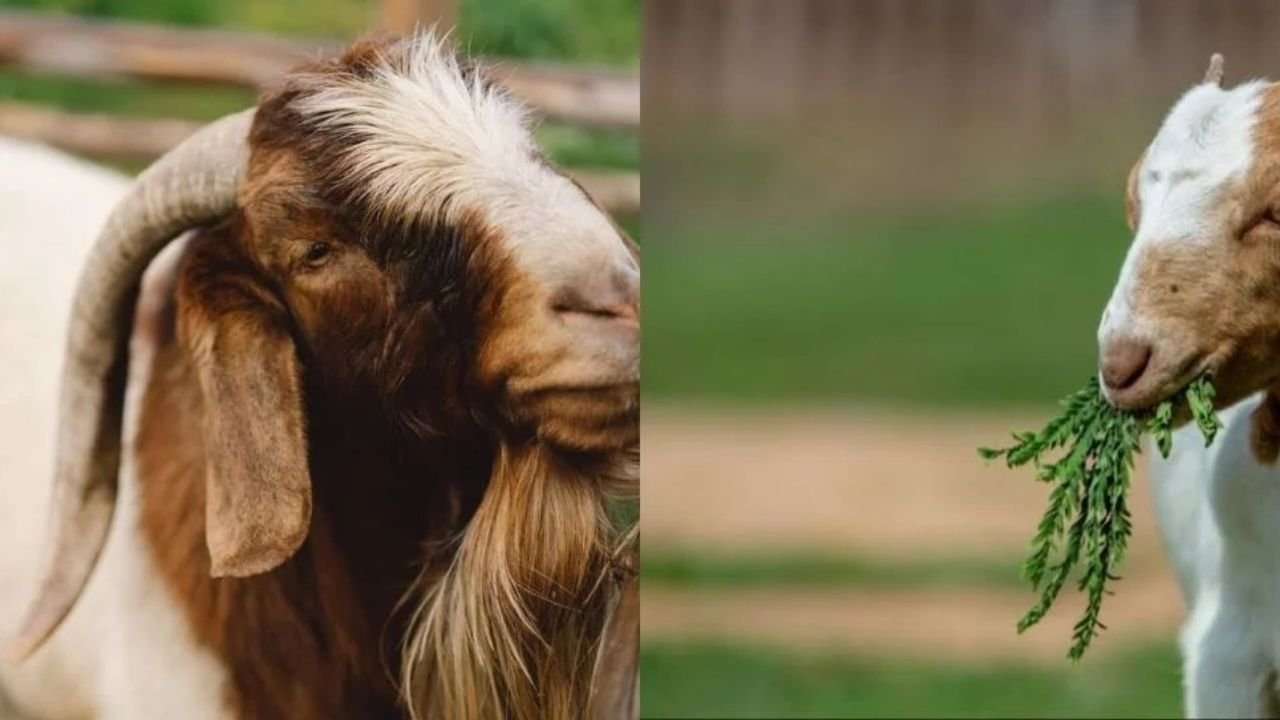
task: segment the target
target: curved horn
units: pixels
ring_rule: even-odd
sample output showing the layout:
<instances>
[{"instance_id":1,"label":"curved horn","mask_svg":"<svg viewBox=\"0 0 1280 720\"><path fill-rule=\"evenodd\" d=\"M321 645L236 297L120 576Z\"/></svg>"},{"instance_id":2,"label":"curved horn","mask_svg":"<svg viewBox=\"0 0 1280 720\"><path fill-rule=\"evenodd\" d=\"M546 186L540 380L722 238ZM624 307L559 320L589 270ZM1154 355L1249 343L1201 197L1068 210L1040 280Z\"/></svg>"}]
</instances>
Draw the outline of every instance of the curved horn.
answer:
<instances>
[{"instance_id":1,"label":"curved horn","mask_svg":"<svg viewBox=\"0 0 1280 720\"><path fill-rule=\"evenodd\" d=\"M223 218L233 210L236 191L247 165L249 131L253 116L252 108L218 120L184 141L143 171L111 213L87 259L74 296L61 383L55 476L50 514L50 539L44 573L36 596L10 649L15 660L25 658L37 649L60 624L81 594L104 544L114 510L118 484L127 347L136 292L146 266L163 247L184 230Z\"/></svg>"},{"instance_id":2,"label":"curved horn","mask_svg":"<svg viewBox=\"0 0 1280 720\"><path fill-rule=\"evenodd\" d=\"M1211 55L1209 63L1203 82L1221 86L1224 74L1224 56L1218 52Z\"/></svg>"}]
</instances>

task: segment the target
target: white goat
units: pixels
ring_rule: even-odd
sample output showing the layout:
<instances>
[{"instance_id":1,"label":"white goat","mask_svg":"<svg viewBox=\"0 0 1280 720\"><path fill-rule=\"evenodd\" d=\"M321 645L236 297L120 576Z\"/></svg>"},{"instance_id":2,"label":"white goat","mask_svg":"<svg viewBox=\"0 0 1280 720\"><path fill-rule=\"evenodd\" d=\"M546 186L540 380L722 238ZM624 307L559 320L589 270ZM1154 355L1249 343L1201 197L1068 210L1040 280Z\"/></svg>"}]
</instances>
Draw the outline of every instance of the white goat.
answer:
<instances>
[{"instance_id":1,"label":"white goat","mask_svg":"<svg viewBox=\"0 0 1280 720\"><path fill-rule=\"evenodd\" d=\"M1149 446L1159 525L1190 613L1182 631L1186 714L1193 717L1264 717L1276 714L1276 674L1280 667L1280 468L1276 464L1280 434L1280 256L1280 86L1255 80L1228 90L1221 87L1221 57L1215 55L1205 81L1180 98L1130 175L1127 206L1134 239L1099 329L1100 373L1110 400L1121 408L1146 409L1203 373L1212 373L1226 429L1207 450L1194 426L1180 428L1167 461Z\"/></svg>"}]
</instances>

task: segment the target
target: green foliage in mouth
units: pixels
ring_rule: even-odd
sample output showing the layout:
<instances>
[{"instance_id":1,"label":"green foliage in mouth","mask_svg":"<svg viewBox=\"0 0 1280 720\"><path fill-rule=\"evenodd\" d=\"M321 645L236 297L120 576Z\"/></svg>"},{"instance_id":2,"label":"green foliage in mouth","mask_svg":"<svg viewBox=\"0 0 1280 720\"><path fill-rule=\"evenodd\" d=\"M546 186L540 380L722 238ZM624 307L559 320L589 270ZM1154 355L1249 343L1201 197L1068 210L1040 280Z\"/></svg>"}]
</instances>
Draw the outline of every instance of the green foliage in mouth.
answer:
<instances>
[{"instance_id":1,"label":"green foliage in mouth","mask_svg":"<svg viewBox=\"0 0 1280 720\"><path fill-rule=\"evenodd\" d=\"M1003 457L1010 469L1032 463L1038 480L1052 485L1048 507L1035 532L1022 573L1041 597L1016 625L1021 633L1044 617L1075 570L1079 566L1078 590L1087 594L1087 607L1075 626L1068 656L1077 661L1103 628L1099 615L1109 581L1118 579L1116 571L1122 561L1132 529L1127 503L1131 473L1143 433L1150 433L1163 457L1171 451L1175 408L1184 403L1209 446L1222 425L1213 411L1215 390L1208 376L1202 376L1149 412L1137 413L1117 409L1105 400L1096 377L1061 402L1062 411L1039 431L1014 432L1014 444L1004 448L979 448L980 455L988 460Z\"/></svg>"}]
</instances>

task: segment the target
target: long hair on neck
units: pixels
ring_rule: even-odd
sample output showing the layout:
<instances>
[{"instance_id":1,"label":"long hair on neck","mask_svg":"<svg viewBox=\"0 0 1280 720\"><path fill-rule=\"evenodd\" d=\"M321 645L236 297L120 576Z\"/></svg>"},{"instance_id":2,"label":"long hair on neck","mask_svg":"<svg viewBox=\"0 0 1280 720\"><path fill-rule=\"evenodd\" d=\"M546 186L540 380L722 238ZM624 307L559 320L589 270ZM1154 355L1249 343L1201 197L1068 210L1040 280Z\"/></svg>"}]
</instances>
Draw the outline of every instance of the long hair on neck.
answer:
<instances>
[{"instance_id":1,"label":"long hair on neck","mask_svg":"<svg viewBox=\"0 0 1280 720\"><path fill-rule=\"evenodd\" d=\"M587 717L597 650L613 598L612 561L619 538L607 511L612 496L634 493L637 486L634 456L584 462L555 453L537 442L500 445L485 494L463 532L445 569L425 569L415 597L420 597L402 651L402 692L413 720L508 718L512 720L557 720Z\"/></svg>"}]
</instances>

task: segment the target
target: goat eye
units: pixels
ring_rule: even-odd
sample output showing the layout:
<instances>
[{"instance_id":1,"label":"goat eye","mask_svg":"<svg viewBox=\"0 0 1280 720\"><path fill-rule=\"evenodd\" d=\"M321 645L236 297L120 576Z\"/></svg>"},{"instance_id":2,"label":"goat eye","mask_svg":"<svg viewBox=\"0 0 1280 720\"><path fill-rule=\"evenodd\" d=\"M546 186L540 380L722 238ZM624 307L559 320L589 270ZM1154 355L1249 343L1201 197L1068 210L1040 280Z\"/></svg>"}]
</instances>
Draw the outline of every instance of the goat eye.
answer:
<instances>
[{"instance_id":1,"label":"goat eye","mask_svg":"<svg viewBox=\"0 0 1280 720\"><path fill-rule=\"evenodd\" d=\"M304 257L304 262L310 265L317 265L321 263L330 255L331 249L328 244L321 242L314 242L309 247Z\"/></svg>"}]
</instances>

